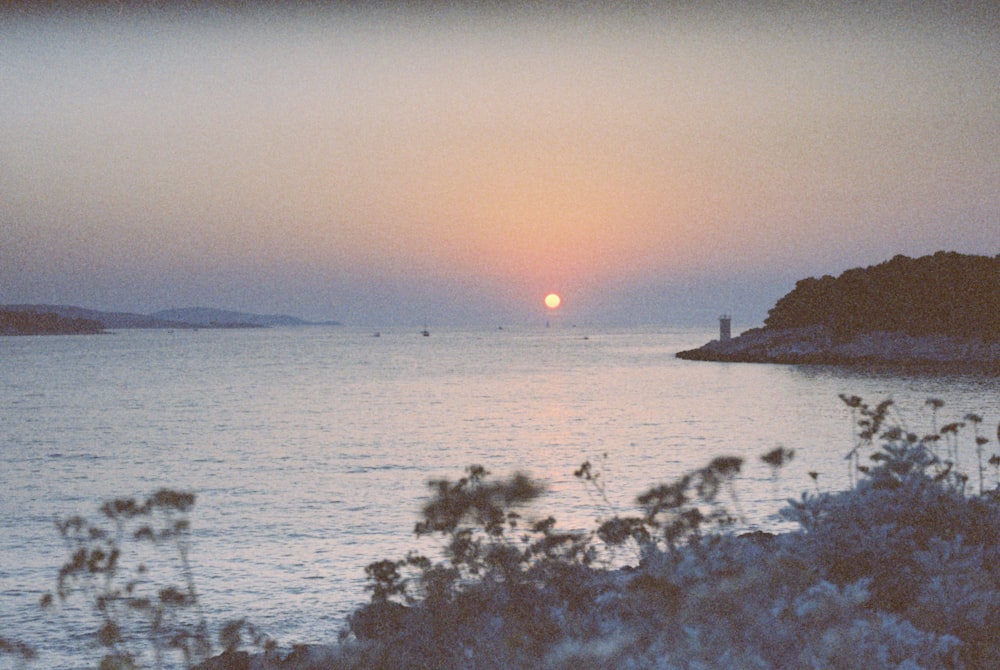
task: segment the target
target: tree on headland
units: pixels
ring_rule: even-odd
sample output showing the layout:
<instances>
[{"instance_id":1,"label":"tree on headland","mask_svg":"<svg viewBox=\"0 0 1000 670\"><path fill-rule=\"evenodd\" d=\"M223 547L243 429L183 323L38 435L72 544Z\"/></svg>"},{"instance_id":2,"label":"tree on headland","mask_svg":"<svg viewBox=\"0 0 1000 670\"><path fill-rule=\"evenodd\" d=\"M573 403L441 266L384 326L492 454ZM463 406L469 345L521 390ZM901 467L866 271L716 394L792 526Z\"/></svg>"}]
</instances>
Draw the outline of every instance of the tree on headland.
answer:
<instances>
[{"instance_id":1,"label":"tree on headland","mask_svg":"<svg viewBox=\"0 0 1000 670\"><path fill-rule=\"evenodd\" d=\"M915 259L900 255L875 266L851 269L837 277L827 276L803 279L771 309L765 323L765 329L784 329L825 326L838 338L848 340L861 333L875 331L898 332L914 336L933 335L949 335L966 338L976 337L986 341L1000 341L1000 257L966 255L953 252L939 252Z\"/></svg>"}]
</instances>

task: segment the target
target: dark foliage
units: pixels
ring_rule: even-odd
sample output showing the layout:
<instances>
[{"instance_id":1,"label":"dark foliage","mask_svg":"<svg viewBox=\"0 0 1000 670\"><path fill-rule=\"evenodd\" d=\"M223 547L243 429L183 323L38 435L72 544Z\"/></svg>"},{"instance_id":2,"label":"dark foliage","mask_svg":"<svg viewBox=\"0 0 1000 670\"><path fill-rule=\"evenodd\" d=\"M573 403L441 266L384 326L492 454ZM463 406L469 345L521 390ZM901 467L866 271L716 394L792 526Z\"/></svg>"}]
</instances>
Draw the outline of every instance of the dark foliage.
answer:
<instances>
[{"instance_id":1,"label":"dark foliage","mask_svg":"<svg viewBox=\"0 0 1000 670\"><path fill-rule=\"evenodd\" d=\"M851 269L836 277L828 276L800 280L792 291L780 299L770 311L765 323L765 329L783 329L825 326L839 339L848 340L863 332L880 331L901 332L916 336L939 334L966 338L978 337L988 341L1000 340L1000 257L966 255L953 252L939 252L933 255L914 259L899 255L888 261L871 267Z\"/></svg>"},{"instance_id":2,"label":"dark foliage","mask_svg":"<svg viewBox=\"0 0 1000 670\"><path fill-rule=\"evenodd\" d=\"M0 656L5 655L23 660L29 660L35 658L36 654L34 650L29 646L21 641L9 639L0 636Z\"/></svg>"},{"instance_id":3,"label":"dark foliage","mask_svg":"<svg viewBox=\"0 0 1000 670\"><path fill-rule=\"evenodd\" d=\"M890 400L871 407L857 396L843 396L857 427L857 441L847 458L860 479L845 492L805 494L784 512L802 528L786 534L705 532L709 528L732 529L735 518L718 500L741 470L742 459L722 457L669 483L653 487L636 499L639 515L613 514L590 533L566 535L571 552L539 551L555 539L553 518L519 525L507 502L526 502L535 496L513 496L525 483L489 483L480 467L455 484L437 481L417 531L439 533L445 540L447 562L437 564L421 556L369 565L374 599L351 618L353 634L367 646L355 649L356 667L471 668L736 667L773 668L824 667L911 667L992 668L1000 645L1000 495L991 491L974 497L967 492L968 479L957 468L962 427L979 425L974 414L936 429L939 401L929 401L936 430L922 437L901 430ZM595 562L595 558L625 544L638 547L636 566L621 568ZM605 483L589 461L574 474L606 503ZM776 472L795 455L779 446L760 458ZM985 441L976 430L974 443L981 463ZM988 461L1000 470L1000 455Z\"/></svg>"},{"instance_id":4,"label":"dark foliage","mask_svg":"<svg viewBox=\"0 0 1000 670\"><path fill-rule=\"evenodd\" d=\"M959 452L958 433L965 422L952 422L923 437L901 430L891 415L891 400L871 408L856 396L840 396L855 413L858 441L850 456L863 477L848 491L810 496L792 502L785 515L801 524L803 531L790 546L795 554L836 585L845 585L864 580L871 594L869 607L919 624L940 634L953 636L965 642L960 654L964 667L990 667L1000 649L1000 561L1000 488L973 496L966 494L968 477L956 467ZM977 428L973 445L979 457L979 471L982 479L982 448L988 441L978 435ZM935 398L927 401L935 416L944 403ZM858 455L867 448L871 465L862 465ZM976 415L966 416L972 424L982 420Z\"/></svg>"}]
</instances>

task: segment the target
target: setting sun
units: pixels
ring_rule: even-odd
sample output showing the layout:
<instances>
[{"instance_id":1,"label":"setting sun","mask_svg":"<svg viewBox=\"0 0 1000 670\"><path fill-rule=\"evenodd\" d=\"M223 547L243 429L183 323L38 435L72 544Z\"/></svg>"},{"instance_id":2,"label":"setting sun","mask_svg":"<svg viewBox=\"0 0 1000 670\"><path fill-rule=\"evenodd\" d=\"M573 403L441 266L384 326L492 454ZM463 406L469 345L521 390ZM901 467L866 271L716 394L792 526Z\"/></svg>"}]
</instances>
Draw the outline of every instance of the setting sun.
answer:
<instances>
[{"instance_id":1,"label":"setting sun","mask_svg":"<svg viewBox=\"0 0 1000 670\"><path fill-rule=\"evenodd\" d=\"M547 308L552 309L558 308L561 303L561 299L559 295L554 293L550 293L544 297L544 302Z\"/></svg>"}]
</instances>

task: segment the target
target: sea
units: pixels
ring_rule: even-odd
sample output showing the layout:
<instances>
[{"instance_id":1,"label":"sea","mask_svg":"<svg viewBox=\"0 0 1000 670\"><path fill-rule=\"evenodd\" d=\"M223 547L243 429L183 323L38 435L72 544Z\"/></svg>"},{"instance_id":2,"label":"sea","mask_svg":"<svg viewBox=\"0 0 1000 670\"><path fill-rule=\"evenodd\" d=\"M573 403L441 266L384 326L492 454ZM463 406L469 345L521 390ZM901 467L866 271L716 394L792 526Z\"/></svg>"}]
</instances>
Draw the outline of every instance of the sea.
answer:
<instances>
[{"instance_id":1,"label":"sea","mask_svg":"<svg viewBox=\"0 0 1000 670\"><path fill-rule=\"evenodd\" d=\"M461 478L469 465L481 465L497 478L521 471L545 483L546 493L522 512L526 518L556 517L558 529L592 530L599 519L636 512L635 496L723 456L741 456L745 465L723 503L738 517L741 528L783 532L793 528L777 514L789 498L850 486L847 454L855 443L851 413L838 394L856 395L873 404L890 398L906 430L922 433L971 413L981 416L987 456L998 451L996 429L1000 416L1000 378L989 374L681 361L674 354L719 337L716 329L655 326L622 329L560 326L471 329L367 329L328 326L233 330L120 330L97 336L0 337L0 637L25 643L38 653L30 668L94 668L100 653L95 636L93 603L78 593L43 610L39 599L55 591L59 570L71 555L55 524L76 514L100 522L100 504L114 498L144 497L163 487L195 493L188 556L202 611L212 626L243 617L284 645L334 642L348 614L368 599L364 567L377 560L403 558L411 548L434 553L434 540L414 538L413 529L432 480ZM972 426L965 428L963 463L971 473L970 486L979 487ZM759 458L778 446L795 452L791 461L777 472ZM573 475L585 460L591 462L604 496ZM926 401L932 397L945 402L935 418ZM13 657L0 655L0 667L20 667ZM984 486L996 486L996 474L988 468Z\"/></svg>"}]
</instances>

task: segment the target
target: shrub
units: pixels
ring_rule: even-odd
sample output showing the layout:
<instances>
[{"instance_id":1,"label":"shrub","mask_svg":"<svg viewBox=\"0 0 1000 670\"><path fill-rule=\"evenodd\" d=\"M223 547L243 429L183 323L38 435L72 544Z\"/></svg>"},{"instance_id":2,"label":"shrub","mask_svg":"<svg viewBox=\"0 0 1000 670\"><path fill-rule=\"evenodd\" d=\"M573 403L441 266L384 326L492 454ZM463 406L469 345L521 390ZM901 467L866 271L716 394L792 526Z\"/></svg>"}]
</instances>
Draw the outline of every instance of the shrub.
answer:
<instances>
[{"instance_id":1,"label":"shrub","mask_svg":"<svg viewBox=\"0 0 1000 670\"><path fill-rule=\"evenodd\" d=\"M867 445L873 466L859 466L863 476L850 491L805 495L783 511L786 517L800 523L802 531L789 538L789 549L834 584L847 585L865 578L872 595L868 605L874 611L901 617L920 629L962 640L961 661L970 667L988 667L987 659L996 658L1000 633L1000 506L996 490L973 496L966 492L967 477L957 469L960 423L946 424L940 432L921 437L904 431L889 420L891 403L883 403L873 410L855 398L844 400L857 411L859 439L852 456ZM942 432L946 437L945 453L939 456ZM928 401L935 413L941 407L940 401ZM978 452L984 444L977 433L975 443Z\"/></svg>"},{"instance_id":2,"label":"shrub","mask_svg":"<svg viewBox=\"0 0 1000 670\"><path fill-rule=\"evenodd\" d=\"M844 397L858 426L857 441L847 456L857 480L847 492L805 494L783 510L801 529L780 535L738 532L739 515L729 513L718 497L725 490L738 508L733 486L742 462L723 457L672 482L653 487L636 499L637 514L613 514L588 533L554 534L554 518L526 524L514 508L535 499L540 489L518 476L505 482L487 483L485 470L474 467L456 483L439 481L417 527L418 534L439 533L445 541L442 562L414 556L369 566L373 599L350 620L355 635L367 643L359 657L381 667L500 668L839 668L989 667L999 650L1000 622L1000 495L969 495L966 476L957 468L962 424L948 424L923 438L902 430L889 401L870 407L857 397ZM628 543L637 548L635 565L614 567L593 559ZM605 484L588 461L574 473L606 503ZM794 453L781 448L761 457L776 472ZM976 433L977 454L985 444Z\"/></svg>"}]
</instances>

